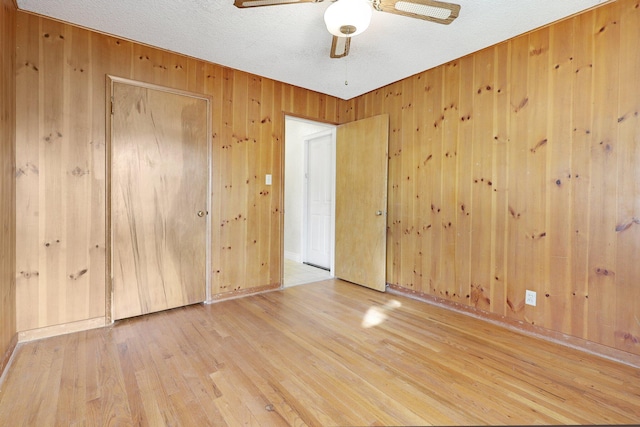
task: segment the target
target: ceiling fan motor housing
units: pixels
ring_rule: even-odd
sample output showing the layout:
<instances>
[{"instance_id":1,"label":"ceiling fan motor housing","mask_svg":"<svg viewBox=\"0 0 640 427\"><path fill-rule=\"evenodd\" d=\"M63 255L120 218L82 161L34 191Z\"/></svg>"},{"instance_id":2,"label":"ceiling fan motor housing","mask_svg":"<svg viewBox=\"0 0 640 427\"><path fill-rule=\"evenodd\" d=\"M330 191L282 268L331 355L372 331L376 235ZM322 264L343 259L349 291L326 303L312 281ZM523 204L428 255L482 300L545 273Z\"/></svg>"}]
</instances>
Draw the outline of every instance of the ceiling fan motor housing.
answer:
<instances>
[{"instance_id":1,"label":"ceiling fan motor housing","mask_svg":"<svg viewBox=\"0 0 640 427\"><path fill-rule=\"evenodd\" d=\"M338 0L327 8L324 15L324 18L327 29L332 35L340 37L351 37L359 34L366 30L370 23L372 15L372 8L370 3L366 0Z\"/></svg>"}]
</instances>

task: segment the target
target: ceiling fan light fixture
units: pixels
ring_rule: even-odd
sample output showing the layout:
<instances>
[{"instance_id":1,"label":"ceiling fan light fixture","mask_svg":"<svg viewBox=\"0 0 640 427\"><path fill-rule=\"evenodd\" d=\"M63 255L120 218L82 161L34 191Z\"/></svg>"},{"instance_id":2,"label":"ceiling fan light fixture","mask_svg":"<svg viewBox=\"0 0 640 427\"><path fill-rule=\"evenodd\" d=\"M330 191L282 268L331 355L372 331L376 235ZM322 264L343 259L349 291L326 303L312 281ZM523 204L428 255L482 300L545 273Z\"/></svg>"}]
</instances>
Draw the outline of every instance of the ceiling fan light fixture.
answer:
<instances>
[{"instance_id":1,"label":"ceiling fan light fixture","mask_svg":"<svg viewBox=\"0 0 640 427\"><path fill-rule=\"evenodd\" d=\"M359 34L366 30L370 23L372 15L372 8L367 0L338 0L327 8L324 15L324 18L327 29L332 35L339 37L351 37Z\"/></svg>"}]
</instances>

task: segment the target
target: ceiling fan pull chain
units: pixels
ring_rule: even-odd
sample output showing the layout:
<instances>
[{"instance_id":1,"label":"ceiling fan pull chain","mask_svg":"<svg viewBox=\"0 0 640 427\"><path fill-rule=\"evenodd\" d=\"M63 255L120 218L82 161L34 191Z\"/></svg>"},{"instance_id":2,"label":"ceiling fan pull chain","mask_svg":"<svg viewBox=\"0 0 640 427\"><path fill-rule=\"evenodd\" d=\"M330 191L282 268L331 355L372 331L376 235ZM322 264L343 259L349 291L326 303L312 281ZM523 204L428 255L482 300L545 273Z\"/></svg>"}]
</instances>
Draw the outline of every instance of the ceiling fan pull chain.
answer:
<instances>
[{"instance_id":1,"label":"ceiling fan pull chain","mask_svg":"<svg viewBox=\"0 0 640 427\"><path fill-rule=\"evenodd\" d=\"M349 85L348 84L348 68L349 58L348 55L345 59L345 86Z\"/></svg>"}]
</instances>

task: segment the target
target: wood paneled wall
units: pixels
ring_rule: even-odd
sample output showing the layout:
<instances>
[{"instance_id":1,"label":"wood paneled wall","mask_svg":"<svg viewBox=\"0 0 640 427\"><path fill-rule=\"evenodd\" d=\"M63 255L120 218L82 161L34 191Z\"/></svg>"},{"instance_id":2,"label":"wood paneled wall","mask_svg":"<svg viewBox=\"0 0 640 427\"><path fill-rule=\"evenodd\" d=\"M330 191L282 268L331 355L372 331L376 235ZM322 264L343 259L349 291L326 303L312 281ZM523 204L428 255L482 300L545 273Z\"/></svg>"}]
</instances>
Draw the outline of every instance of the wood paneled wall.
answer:
<instances>
[{"instance_id":1,"label":"wood paneled wall","mask_svg":"<svg viewBox=\"0 0 640 427\"><path fill-rule=\"evenodd\" d=\"M17 292L18 330L22 331L105 316L105 217L105 79L107 74L212 96L213 165L212 214L212 293L217 296L240 293L278 284L281 279L281 237L283 112L331 122L338 122L338 100L267 79L130 42L18 11L17 50L17 248ZM264 174L273 174L273 186L264 186Z\"/></svg>"},{"instance_id":2,"label":"wood paneled wall","mask_svg":"<svg viewBox=\"0 0 640 427\"><path fill-rule=\"evenodd\" d=\"M278 283L281 275L281 237L283 112L331 122L345 122L384 113L390 114L388 282L407 290L476 308L481 313L496 315L640 354L640 215L640 52L640 8L637 0L621 0L425 72L347 102L277 82L19 12L17 40L17 233L16 258L18 331L105 316L105 74L110 74L213 96L212 293L218 296L252 291ZM537 291L537 307L524 305L525 289ZM274 186L263 186L266 173L273 174Z\"/></svg>"},{"instance_id":3,"label":"wood paneled wall","mask_svg":"<svg viewBox=\"0 0 640 427\"><path fill-rule=\"evenodd\" d=\"M16 6L14 0L2 0L0 6L0 376L15 344L16 330L15 273L15 182L14 163L15 131L15 28Z\"/></svg>"},{"instance_id":4,"label":"wood paneled wall","mask_svg":"<svg viewBox=\"0 0 640 427\"><path fill-rule=\"evenodd\" d=\"M348 119L358 119L382 113L390 113L390 167L388 237L388 282L404 289L482 310L640 355L640 134L640 8L638 0L621 0L452 62L352 100L343 107ZM524 305L526 289L537 291L537 307Z\"/></svg>"}]
</instances>

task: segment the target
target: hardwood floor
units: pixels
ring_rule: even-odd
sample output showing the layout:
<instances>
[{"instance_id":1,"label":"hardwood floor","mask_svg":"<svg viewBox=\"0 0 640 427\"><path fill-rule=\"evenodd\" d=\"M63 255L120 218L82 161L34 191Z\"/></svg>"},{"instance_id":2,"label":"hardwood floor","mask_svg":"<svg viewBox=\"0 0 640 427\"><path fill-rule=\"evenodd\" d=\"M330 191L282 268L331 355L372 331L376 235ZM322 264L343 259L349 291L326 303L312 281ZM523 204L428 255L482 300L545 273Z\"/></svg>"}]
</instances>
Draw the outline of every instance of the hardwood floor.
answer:
<instances>
[{"instance_id":1,"label":"hardwood floor","mask_svg":"<svg viewBox=\"0 0 640 427\"><path fill-rule=\"evenodd\" d=\"M543 341L527 337L509 330L401 296L380 293L336 280L332 280L205 306L196 305L117 322L115 326L20 344L0 392L0 425L107 425L258 426L540 424L640 423L640 370Z\"/></svg>"}]
</instances>

